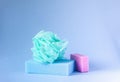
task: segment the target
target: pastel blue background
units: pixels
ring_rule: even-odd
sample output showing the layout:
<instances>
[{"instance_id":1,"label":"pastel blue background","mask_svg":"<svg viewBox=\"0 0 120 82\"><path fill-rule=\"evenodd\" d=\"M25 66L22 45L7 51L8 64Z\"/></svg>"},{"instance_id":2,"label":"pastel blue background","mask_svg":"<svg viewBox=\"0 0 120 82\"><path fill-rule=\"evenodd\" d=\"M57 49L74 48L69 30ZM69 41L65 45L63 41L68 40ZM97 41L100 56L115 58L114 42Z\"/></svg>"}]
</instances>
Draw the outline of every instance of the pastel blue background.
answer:
<instances>
[{"instance_id":1,"label":"pastel blue background","mask_svg":"<svg viewBox=\"0 0 120 82\"><path fill-rule=\"evenodd\" d=\"M120 36L119 38L120 32L120 1L118 0L0 0L0 81L3 82L1 81L7 82L5 81L14 82L52 82L56 81L61 82L74 82L72 81L79 82L91 82L89 81L96 82L120 82L119 75L120 77L120 70L119 72L120 62ZM25 60L32 58L32 53L30 49L32 46L32 38L35 34L39 32L41 30L43 30L52 31L62 38L68 39L69 43L68 48L65 56L69 58L69 54L72 53L81 53L89 56L90 60L90 72L88 73L83 74L75 73L71 76L66 77L62 76L40 75L33 74L33 75L26 74L24 71L24 64Z\"/></svg>"}]
</instances>

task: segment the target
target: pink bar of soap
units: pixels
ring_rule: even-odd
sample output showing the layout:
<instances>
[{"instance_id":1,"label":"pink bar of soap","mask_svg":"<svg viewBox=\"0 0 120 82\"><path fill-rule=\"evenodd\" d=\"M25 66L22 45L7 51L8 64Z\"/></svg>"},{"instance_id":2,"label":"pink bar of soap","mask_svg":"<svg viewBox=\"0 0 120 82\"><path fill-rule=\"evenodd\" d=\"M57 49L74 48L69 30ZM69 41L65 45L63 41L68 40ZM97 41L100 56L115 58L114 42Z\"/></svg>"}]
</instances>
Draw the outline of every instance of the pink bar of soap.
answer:
<instances>
[{"instance_id":1,"label":"pink bar of soap","mask_svg":"<svg viewBox=\"0 0 120 82\"><path fill-rule=\"evenodd\" d=\"M75 69L80 72L88 72L89 70L89 61L88 56L83 55L79 54L71 54L71 59L74 60L75 60Z\"/></svg>"}]
</instances>

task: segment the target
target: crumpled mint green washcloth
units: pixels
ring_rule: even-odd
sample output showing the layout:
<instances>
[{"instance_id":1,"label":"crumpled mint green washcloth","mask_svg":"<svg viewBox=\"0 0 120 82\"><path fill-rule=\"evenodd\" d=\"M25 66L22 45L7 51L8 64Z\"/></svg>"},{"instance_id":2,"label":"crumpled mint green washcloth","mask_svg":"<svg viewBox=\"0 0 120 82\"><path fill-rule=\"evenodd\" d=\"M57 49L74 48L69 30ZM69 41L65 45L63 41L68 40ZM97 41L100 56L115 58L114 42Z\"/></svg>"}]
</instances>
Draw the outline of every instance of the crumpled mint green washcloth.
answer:
<instances>
[{"instance_id":1,"label":"crumpled mint green washcloth","mask_svg":"<svg viewBox=\"0 0 120 82\"><path fill-rule=\"evenodd\" d=\"M68 41L62 40L55 34L52 32L46 31L48 32L42 31L40 31L37 35L33 37L32 42L33 40L33 48L31 49L33 53L33 59L38 62L43 63L52 63L56 60L65 58L64 57L64 55L67 47Z\"/></svg>"}]
</instances>

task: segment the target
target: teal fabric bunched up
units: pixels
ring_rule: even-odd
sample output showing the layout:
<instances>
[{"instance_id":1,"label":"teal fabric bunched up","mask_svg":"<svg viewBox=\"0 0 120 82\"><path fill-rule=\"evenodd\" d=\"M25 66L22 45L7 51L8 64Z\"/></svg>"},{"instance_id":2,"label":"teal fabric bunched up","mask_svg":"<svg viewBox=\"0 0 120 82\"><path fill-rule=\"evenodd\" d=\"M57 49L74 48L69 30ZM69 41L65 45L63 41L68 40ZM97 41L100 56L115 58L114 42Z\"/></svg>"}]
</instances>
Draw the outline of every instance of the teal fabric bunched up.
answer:
<instances>
[{"instance_id":1,"label":"teal fabric bunched up","mask_svg":"<svg viewBox=\"0 0 120 82\"><path fill-rule=\"evenodd\" d=\"M33 48L31 49L33 53L33 59L38 62L43 63L52 63L56 60L65 58L64 57L64 55L67 47L68 41L62 40L55 34L51 32L40 31L37 35L33 37L32 42L33 40Z\"/></svg>"}]
</instances>

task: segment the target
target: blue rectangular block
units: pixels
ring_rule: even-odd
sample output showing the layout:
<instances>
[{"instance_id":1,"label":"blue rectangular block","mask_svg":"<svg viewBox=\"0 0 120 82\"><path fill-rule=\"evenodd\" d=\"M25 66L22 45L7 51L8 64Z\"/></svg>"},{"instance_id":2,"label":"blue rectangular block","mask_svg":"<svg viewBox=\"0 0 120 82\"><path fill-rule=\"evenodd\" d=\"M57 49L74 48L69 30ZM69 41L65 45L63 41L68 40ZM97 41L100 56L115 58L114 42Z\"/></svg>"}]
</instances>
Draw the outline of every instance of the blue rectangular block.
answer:
<instances>
[{"instance_id":1,"label":"blue rectangular block","mask_svg":"<svg viewBox=\"0 0 120 82\"><path fill-rule=\"evenodd\" d=\"M33 60L26 61L25 64L25 70L27 73L38 74L45 74L60 75L70 75L74 70L74 61L73 60L61 59L63 60L58 60L51 64L42 64Z\"/></svg>"}]
</instances>

